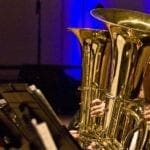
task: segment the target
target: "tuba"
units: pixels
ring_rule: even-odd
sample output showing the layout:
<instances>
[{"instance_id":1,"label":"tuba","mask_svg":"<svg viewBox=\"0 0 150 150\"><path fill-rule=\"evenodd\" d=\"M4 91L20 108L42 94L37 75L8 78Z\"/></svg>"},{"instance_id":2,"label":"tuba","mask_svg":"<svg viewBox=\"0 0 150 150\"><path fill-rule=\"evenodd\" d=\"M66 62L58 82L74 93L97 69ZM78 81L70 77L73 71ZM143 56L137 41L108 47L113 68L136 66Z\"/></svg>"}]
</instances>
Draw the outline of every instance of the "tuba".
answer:
<instances>
[{"instance_id":1,"label":"tuba","mask_svg":"<svg viewBox=\"0 0 150 150\"><path fill-rule=\"evenodd\" d=\"M148 150L150 146L150 127L149 123L144 120L142 115L145 101L144 99L139 97L140 91L142 87L144 71L147 63L150 56L150 15L141 12L122 9L107 8L109 9L102 8L91 10L91 14L97 19L105 23L107 27L110 34L112 46L111 65L111 80L110 87L106 90L108 91L106 99L108 99L108 103L107 106L108 110L105 114L104 117L106 121L105 124L106 127L105 134L98 139L99 143L99 149L106 150Z\"/></svg>"},{"instance_id":2,"label":"tuba","mask_svg":"<svg viewBox=\"0 0 150 150\"><path fill-rule=\"evenodd\" d=\"M90 115L90 110L91 100L98 98L104 100L108 86L110 82L109 80L111 60L111 42L109 33L105 30L101 30L85 28L69 28L70 31L73 32L80 42L82 57L82 80L81 87L78 89L81 90L81 100L79 128L79 132L80 136L79 142L82 148L85 149L91 142L92 141L96 141L100 137L99 133L104 130L104 117L97 117L91 118Z\"/></svg>"}]
</instances>

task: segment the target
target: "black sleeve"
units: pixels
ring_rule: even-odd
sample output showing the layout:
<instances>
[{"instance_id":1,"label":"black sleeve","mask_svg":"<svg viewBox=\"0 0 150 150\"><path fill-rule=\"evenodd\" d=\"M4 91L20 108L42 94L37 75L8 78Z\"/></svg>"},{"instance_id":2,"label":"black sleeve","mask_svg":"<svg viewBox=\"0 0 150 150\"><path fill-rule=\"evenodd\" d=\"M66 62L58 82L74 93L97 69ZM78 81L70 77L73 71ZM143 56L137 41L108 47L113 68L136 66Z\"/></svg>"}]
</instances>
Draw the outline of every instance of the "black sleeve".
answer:
<instances>
[{"instance_id":1,"label":"black sleeve","mask_svg":"<svg viewBox=\"0 0 150 150\"><path fill-rule=\"evenodd\" d=\"M77 130L79 126L79 125L80 111L78 110L75 114L73 118L70 122L68 126L68 129L71 130Z\"/></svg>"}]
</instances>

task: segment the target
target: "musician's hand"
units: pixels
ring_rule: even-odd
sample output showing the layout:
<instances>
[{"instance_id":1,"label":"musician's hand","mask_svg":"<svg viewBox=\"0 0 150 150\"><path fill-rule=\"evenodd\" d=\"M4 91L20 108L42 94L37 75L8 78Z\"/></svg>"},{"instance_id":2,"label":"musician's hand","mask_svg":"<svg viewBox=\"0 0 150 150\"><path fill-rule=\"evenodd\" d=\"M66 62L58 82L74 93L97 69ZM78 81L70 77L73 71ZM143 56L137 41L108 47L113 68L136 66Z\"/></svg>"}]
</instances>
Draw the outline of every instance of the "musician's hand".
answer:
<instances>
[{"instance_id":1,"label":"musician's hand","mask_svg":"<svg viewBox=\"0 0 150 150\"><path fill-rule=\"evenodd\" d=\"M85 149L88 150L97 150L97 144L95 142L91 142L91 144ZM78 130L71 130L69 131L72 136L77 140L78 140L79 136Z\"/></svg>"},{"instance_id":2,"label":"musician's hand","mask_svg":"<svg viewBox=\"0 0 150 150\"><path fill-rule=\"evenodd\" d=\"M87 148L86 150L96 150L100 148L97 147L98 145L97 146L98 142L96 145L96 142L91 142L91 143Z\"/></svg>"},{"instance_id":3,"label":"musician's hand","mask_svg":"<svg viewBox=\"0 0 150 150\"><path fill-rule=\"evenodd\" d=\"M76 139L80 138L79 137L79 133L78 130L71 130L69 131L72 136Z\"/></svg>"},{"instance_id":4,"label":"musician's hand","mask_svg":"<svg viewBox=\"0 0 150 150\"><path fill-rule=\"evenodd\" d=\"M144 118L149 121L150 121L150 103L149 105L145 105L144 110Z\"/></svg>"},{"instance_id":5,"label":"musician's hand","mask_svg":"<svg viewBox=\"0 0 150 150\"><path fill-rule=\"evenodd\" d=\"M94 99L91 104L91 117L94 117L103 115L105 110L105 102L100 100L101 99Z\"/></svg>"}]
</instances>

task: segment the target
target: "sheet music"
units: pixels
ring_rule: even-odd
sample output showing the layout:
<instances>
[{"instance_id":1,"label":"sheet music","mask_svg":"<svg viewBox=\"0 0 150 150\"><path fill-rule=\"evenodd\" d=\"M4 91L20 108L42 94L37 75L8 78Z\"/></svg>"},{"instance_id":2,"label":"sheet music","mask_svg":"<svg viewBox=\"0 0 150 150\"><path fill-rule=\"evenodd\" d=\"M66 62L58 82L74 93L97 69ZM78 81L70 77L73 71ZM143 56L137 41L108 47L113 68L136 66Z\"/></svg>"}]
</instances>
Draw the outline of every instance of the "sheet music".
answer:
<instances>
[{"instance_id":1,"label":"sheet music","mask_svg":"<svg viewBox=\"0 0 150 150\"><path fill-rule=\"evenodd\" d=\"M46 149L47 150L57 150L57 148L54 141L49 129L48 128L47 124L45 123L47 122L37 123L36 119L32 119L31 122L33 126L34 126L42 141Z\"/></svg>"}]
</instances>

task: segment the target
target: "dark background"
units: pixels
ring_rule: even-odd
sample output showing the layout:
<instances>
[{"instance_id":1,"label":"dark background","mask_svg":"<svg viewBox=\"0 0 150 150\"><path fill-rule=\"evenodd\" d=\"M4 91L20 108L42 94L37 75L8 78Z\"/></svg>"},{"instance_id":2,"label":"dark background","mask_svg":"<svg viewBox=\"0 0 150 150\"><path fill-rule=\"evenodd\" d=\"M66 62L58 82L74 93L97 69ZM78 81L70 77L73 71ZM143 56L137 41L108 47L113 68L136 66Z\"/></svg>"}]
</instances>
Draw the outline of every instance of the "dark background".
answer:
<instances>
[{"instance_id":1,"label":"dark background","mask_svg":"<svg viewBox=\"0 0 150 150\"><path fill-rule=\"evenodd\" d=\"M147 0L134 0L134 3L130 0L121 1L121 0L83 0L12 0L0 0L0 75L0 83L9 82L26 82L30 84L36 84L41 89L56 111L63 114L74 113L79 106L80 96L78 89L80 85L81 75L81 59L79 45L79 41L73 37L73 35L67 31L67 27L84 27L101 28L100 23L93 19L90 14L90 10L96 7L99 2L105 7L114 7L131 9L146 12L150 12L149 6L150 2ZM70 75L69 71L79 72L76 74Z\"/></svg>"}]
</instances>

